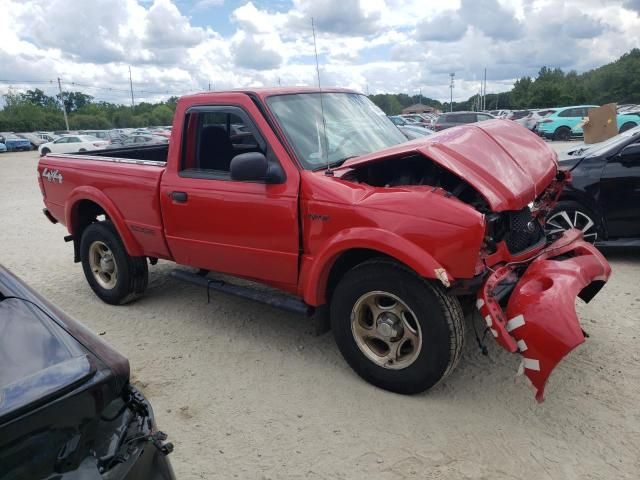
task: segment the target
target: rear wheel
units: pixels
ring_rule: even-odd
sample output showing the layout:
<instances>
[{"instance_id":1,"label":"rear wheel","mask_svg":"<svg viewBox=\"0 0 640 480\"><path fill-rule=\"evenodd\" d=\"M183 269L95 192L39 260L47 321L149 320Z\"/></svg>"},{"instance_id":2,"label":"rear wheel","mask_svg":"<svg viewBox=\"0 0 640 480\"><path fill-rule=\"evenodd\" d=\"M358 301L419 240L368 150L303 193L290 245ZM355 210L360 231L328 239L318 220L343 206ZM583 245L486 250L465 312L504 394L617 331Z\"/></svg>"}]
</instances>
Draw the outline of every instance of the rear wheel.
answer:
<instances>
[{"instance_id":1,"label":"rear wheel","mask_svg":"<svg viewBox=\"0 0 640 480\"><path fill-rule=\"evenodd\" d=\"M555 140L562 141L566 141L570 140L571 136L571 130L567 127L560 127L555 130L553 138Z\"/></svg>"},{"instance_id":2,"label":"rear wheel","mask_svg":"<svg viewBox=\"0 0 640 480\"><path fill-rule=\"evenodd\" d=\"M560 201L546 219L545 230L547 235L550 240L555 240L566 231L571 229L576 228L582 231L586 241L593 243L602 237L602 231L599 222L593 212L579 203L574 201Z\"/></svg>"},{"instance_id":3,"label":"rear wheel","mask_svg":"<svg viewBox=\"0 0 640 480\"><path fill-rule=\"evenodd\" d=\"M146 288L148 280L148 269L145 257L133 257L127 254L126 250L113 224L109 221L93 223L86 228L81 238L80 253L85 276L92 289L104 302L116 305L128 303L141 295Z\"/></svg>"},{"instance_id":4,"label":"rear wheel","mask_svg":"<svg viewBox=\"0 0 640 480\"><path fill-rule=\"evenodd\" d=\"M432 387L451 372L459 359L463 342L463 314L458 300L448 294L439 286L426 281L405 267L388 260L373 260L364 263L347 272L337 286L331 301L331 322L336 342L343 356L358 375L367 381L381 388L399 393L410 394L421 392Z\"/></svg>"},{"instance_id":5,"label":"rear wheel","mask_svg":"<svg viewBox=\"0 0 640 480\"><path fill-rule=\"evenodd\" d=\"M626 122L628 123L623 124L620 129L619 132L620 133L624 132L633 128L637 125L631 122Z\"/></svg>"},{"instance_id":6,"label":"rear wheel","mask_svg":"<svg viewBox=\"0 0 640 480\"><path fill-rule=\"evenodd\" d=\"M50 149L46 148L43 148L41 151L41 156L43 156L47 155L51 152Z\"/></svg>"}]
</instances>

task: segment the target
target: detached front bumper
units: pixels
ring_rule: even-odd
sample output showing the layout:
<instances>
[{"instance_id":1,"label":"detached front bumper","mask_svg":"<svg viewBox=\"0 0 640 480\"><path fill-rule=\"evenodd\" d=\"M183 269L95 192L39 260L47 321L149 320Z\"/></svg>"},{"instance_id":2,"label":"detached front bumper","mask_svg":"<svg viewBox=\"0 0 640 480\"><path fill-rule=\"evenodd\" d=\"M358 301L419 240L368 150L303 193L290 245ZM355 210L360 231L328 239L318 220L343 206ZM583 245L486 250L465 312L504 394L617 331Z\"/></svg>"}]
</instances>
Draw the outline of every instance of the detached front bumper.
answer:
<instances>
[{"instance_id":1,"label":"detached front bumper","mask_svg":"<svg viewBox=\"0 0 640 480\"><path fill-rule=\"evenodd\" d=\"M536 390L536 400L543 401L546 382L556 365L572 350L583 342L585 337L575 310L576 296L589 303L610 277L611 269L607 261L594 246L584 241L580 230L570 230L546 248L532 260L508 264L498 267L487 279L478 294L477 306L491 332L499 344L512 353L519 352L522 356L521 372L529 379Z\"/></svg>"}]
</instances>

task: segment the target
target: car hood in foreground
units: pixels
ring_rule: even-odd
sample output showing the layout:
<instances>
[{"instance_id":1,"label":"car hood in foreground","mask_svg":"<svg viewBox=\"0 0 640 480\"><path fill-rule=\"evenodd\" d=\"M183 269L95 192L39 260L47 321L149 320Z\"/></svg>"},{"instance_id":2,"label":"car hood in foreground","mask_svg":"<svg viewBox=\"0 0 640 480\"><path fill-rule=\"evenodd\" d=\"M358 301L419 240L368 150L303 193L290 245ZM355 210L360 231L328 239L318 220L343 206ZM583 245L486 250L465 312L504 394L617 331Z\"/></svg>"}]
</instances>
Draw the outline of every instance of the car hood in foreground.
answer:
<instances>
[{"instance_id":1,"label":"car hood in foreground","mask_svg":"<svg viewBox=\"0 0 640 480\"><path fill-rule=\"evenodd\" d=\"M394 157L402 157L413 154L422 154L463 179L475 188L486 200L493 211L520 210L537 197L548 185L556 175L558 166L556 153L539 137L516 123L505 120L492 120L451 128L431 136L419 139L376 152L358 157L345 163L340 169L347 169Z\"/></svg>"}]
</instances>

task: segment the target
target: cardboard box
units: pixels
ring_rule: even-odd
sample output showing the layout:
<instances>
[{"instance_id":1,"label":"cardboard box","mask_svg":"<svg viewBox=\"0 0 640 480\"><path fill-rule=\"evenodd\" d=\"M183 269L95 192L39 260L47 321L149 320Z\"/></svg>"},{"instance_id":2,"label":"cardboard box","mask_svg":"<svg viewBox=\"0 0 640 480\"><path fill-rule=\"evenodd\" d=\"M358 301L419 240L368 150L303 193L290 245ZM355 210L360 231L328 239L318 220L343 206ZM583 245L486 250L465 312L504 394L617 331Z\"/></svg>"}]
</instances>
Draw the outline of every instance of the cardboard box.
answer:
<instances>
[{"instance_id":1,"label":"cardboard box","mask_svg":"<svg viewBox=\"0 0 640 480\"><path fill-rule=\"evenodd\" d=\"M582 125L584 136L584 143L589 144L598 143L608 139L618 134L617 119L617 104L611 103L599 107L590 109L586 118Z\"/></svg>"}]
</instances>

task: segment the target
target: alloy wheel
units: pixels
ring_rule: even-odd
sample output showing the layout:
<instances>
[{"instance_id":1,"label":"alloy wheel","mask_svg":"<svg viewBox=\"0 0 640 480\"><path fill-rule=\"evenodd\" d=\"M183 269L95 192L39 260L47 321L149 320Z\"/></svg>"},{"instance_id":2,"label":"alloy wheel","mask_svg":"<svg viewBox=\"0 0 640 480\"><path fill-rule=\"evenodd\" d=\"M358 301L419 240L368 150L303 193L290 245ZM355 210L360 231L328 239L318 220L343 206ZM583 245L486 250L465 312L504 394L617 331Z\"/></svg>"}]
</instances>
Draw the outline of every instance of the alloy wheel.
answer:
<instances>
[{"instance_id":1,"label":"alloy wheel","mask_svg":"<svg viewBox=\"0 0 640 480\"><path fill-rule=\"evenodd\" d=\"M355 341L362 353L370 360L377 365L389 369L404 369L413 363L420 354L422 343L422 335L420 326L414 313L400 298L390 293L382 291L372 291L361 296L354 304L351 315L351 330Z\"/></svg>"},{"instance_id":2,"label":"alloy wheel","mask_svg":"<svg viewBox=\"0 0 640 480\"><path fill-rule=\"evenodd\" d=\"M547 236L553 237L557 236L563 232L572 228L576 228L582 231L585 240L594 243L597 239L597 226L594 220L584 212L577 210L572 211L562 210L553 214L547 219L545 228Z\"/></svg>"}]
</instances>

